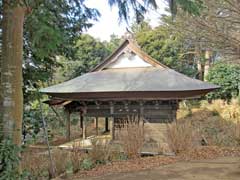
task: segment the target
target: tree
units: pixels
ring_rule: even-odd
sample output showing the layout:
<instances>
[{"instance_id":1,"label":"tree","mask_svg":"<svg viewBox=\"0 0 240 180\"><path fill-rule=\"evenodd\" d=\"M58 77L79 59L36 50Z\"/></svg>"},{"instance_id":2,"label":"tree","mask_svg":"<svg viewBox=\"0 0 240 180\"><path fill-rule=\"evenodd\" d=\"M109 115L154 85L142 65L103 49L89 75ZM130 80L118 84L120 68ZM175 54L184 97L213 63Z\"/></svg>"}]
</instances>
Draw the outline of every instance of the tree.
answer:
<instances>
[{"instance_id":1,"label":"tree","mask_svg":"<svg viewBox=\"0 0 240 180\"><path fill-rule=\"evenodd\" d=\"M2 14L3 13L0 13L0 111L3 107L2 108L2 103L1 103L3 100L3 94L1 93L2 89L1 91L2 87L1 85L2 83L1 84L2 79L1 77L2 71L1 73L2 65ZM3 128L3 124L2 119L3 119L2 115L4 114L0 113L0 141L3 134L1 131ZM3 12L2 11L3 9L2 5L2 1L0 1L0 12Z\"/></svg>"},{"instance_id":2,"label":"tree","mask_svg":"<svg viewBox=\"0 0 240 180\"><path fill-rule=\"evenodd\" d=\"M175 17L177 13L178 9L179 8L180 8L184 11L187 12L192 15L199 16L201 11L201 8L202 10L204 6L203 5L203 1L201 0L168 0L171 13L172 13L173 17Z\"/></svg>"},{"instance_id":3,"label":"tree","mask_svg":"<svg viewBox=\"0 0 240 180\"><path fill-rule=\"evenodd\" d=\"M75 67L72 66L73 73L71 74L69 78L73 78L83 74L89 71L95 66L105 59L110 53L110 51L105 47L104 43L100 42L100 41L95 39L91 36L86 34L83 35L82 34L76 42L75 49L76 52L74 60L71 62L73 62Z\"/></svg>"},{"instance_id":4,"label":"tree","mask_svg":"<svg viewBox=\"0 0 240 180\"><path fill-rule=\"evenodd\" d=\"M196 47L196 51L203 51L207 50L213 52L218 52L218 55L223 57L223 59L229 62L240 63L240 51L239 49L240 45L240 41L239 39L240 35L239 31L240 17L240 8L238 0L219 1L213 0L202 0L204 8L201 12L201 16L191 16L181 11L179 11L174 23L173 22L172 27L177 33L181 32L182 36L188 41L190 41Z\"/></svg>"},{"instance_id":5,"label":"tree","mask_svg":"<svg viewBox=\"0 0 240 180\"><path fill-rule=\"evenodd\" d=\"M84 28L88 28L91 24L88 20L95 19L100 14L95 9L91 9L85 6L82 1L74 1L70 0L60 1L18 1L7 0L3 1L2 40L2 46L1 71L1 87L0 91L1 97L1 113L1 117L0 121L2 125L3 133L4 137L9 136L13 138L15 144L21 145L21 133L23 104L22 91L22 61L23 39L24 41L24 70L26 76L31 68L31 75L28 77L34 77L34 72L39 72L40 68L51 73L52 69L51 66L54 65L54 59L57 53L63 53L70 52L68 46L64 44L71 45L76 35L81 33ZM27 15L25 30L23 34L23 26L25 14L27 12L32 12L28 17ZM49 63L42 63L45 59ZM28 81L25 81L26 88ZM37 80L40 76L35 76ZM27 2L30 4L25 4ZM29 79L34 80L34 78Z\"/></svg>"},{"instance_id":6,"label":"tree","mask_svg":"<svg viewBox=\"0 0 240 180\"><path fill-rule=\"evenodd\" d=\"M240 67L239 65L234 65L221 62L217 62L213 67L211 67L207 76L207 80L217 85L221 86L222 87L218 90L209 94L208 97L210 99L217 99L221 98L222 99L229 100L234 97L238 96L240 92Z\"/></svg>"},{"instance_id":7,"label":"tree","mask_svg":"<svg viewBox=\"0 0 240 180\"><path fill-rule=\"evenodd\" d=\"M135 36L136 40L143 50L152 57L171 68L188 75L192 77L196 75L196 68L192 56L188 54L189 49L186 47L182 38L176 34L173 34L169 29L167 24L163 24L153 29L150 26L147 22L143 22L142 24L138 25L134 25L133 29ZM164 18L170 18L169 16Z\"/></svg>"},{"instance_id":8,"label":"tree","mask_svg":"<svg viewBox=\"0 0 240 180\"><path fill-rule=\"evenodd\" d=\"M2 36L2 52L1 75L1 91L2 99L1 109L3 128L3 135L6 139L8 137L12 138L14 143L19 145L21 144L21 140L22 112L23 108L22 85L22 62L23 40L23 27L24 19L27 8L23 6L12 4L10 0L3 1Z\"/></svg>"},{"instance_id":9,"label":"tree","mask_svg":"<svg viewBox=\"0 0 240 180\"><path fill-rule=\"evenodd\" d=\"M105 41L103 42L105 46L108 50L110 53L117 49L121 42L121 37L120 39L117 35L113 34L110 36L110 41L108 42L109 41Z\"/></svg>"},{"instance_id":10,"label":"tree","mask_svg":"<svg viewBox=\"0 0 240 180\"><path fill-rule=\"evenodd\" d=\"M130 11L133 11L136 19L135 22L138 23L142 22L144 19L144 15L147 11L149 9L155 10L157 9L157 5L156 0L145 0L141 2L142 1L134 0L129 1L115 0L108 0L110 6L117 6L118 8L118 12L120 19L120 20L124 20L128 22L130 18ZM182 9L183 11L187 12L192 15L200 15L200 12L203 7L202 0L165 0L168 4L171 12L174 18L176 16L177 12L178 9Z\"/></svg>"}]
</instances>

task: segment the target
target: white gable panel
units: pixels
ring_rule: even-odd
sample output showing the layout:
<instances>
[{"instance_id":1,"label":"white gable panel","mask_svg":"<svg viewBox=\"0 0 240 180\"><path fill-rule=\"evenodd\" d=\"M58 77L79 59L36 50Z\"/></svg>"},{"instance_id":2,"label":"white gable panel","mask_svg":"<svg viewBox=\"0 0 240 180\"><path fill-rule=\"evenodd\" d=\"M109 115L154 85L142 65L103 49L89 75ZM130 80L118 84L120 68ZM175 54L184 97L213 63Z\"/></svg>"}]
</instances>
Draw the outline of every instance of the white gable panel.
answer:
<instances>
[{"instance_id":1,"label":"white gable panel","mask_svg":"<svg viewBox=\"0 0 240 180\"><path fill-rule=\"evenodd\" d=\"M124 68L141 67L149 67L153 66L142 59L137 55L132 53L125 53L121 55L115 60L115 61L110 64L109 64L107 68Z\"/></svg>"}]
</instances>

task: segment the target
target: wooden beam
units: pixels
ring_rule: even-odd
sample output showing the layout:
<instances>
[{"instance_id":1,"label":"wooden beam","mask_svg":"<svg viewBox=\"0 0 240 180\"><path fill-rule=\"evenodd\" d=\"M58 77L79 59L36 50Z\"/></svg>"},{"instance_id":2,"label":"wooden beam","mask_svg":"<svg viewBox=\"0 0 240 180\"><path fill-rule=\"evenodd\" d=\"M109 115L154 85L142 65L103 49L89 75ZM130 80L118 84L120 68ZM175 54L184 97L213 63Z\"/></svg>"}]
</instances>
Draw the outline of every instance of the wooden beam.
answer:
<instances>
[{"instance_id":1,"label":"wooden beam","mask_svg":"<svg viewBox=\"0 0 240 180\"><path fill-rule=\"evenodd\" d=\"M156 104L150 105L146 104L145 106L145 104L137 105L127 104L127 106L123 105L124 104L120 105L110 104L112 105L99 105L101 106L93 105L89 105L85 106L87 107L87 112L93 110L104 110L110 112L111 112L110 109L111 108L115 107L113 108L117 110L120 109L126 109L126 107L129 109L141 109L139 108L144 107L144 109L156 109ZM173 109L173 106L172 106L168 104L159 104L159 109L169 110ZM74 110L80 111L78 110L83 108L82 107L75 107L77 108Z\"/></svg>"}]
</instances>

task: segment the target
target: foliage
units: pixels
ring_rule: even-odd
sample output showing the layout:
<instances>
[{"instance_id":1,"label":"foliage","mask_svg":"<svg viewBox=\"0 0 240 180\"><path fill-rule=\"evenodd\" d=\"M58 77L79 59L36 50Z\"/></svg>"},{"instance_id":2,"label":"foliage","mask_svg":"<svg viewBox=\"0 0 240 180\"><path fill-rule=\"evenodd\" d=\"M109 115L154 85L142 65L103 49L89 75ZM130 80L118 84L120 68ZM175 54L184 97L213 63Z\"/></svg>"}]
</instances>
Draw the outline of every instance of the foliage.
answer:
<instances>
[{"instance_id":1,"label":"foliage","mask_svg":"<svg viewBox=\"0 0 240 180\"><path fill-rule=\"evenodd\" d=\"M106 41L102 42L104 43L106 48L107 48L110 53L117 49L120 44L121 40L117 35L113 34L110 36L110 41Z\"/></svg>"},{"instance_id":2,"label":"foliage","mask_svg":"<svg viewBox=\"0 0 240 180\"><path fill-rule=\"evenodd\" d=\"M240 66L236 65L228 64L220 62L218 63L217 63L212 67L211 67L207 76L207 80L217 85L221 86L221 88L207 95L209 96L206 96L210 99L217 99L219 98L229 100L233 97L235 97L237 96L239 92L240 80Z\"/></svg>"},{"instance_id":3,"label":"foliage","mask_svg":"<svg viewBox=\"0 0 240 180\"><path fill-rule=\"evenodd\" d=\"M89 158L87 158L83 160L81 166L82 169L84 170L88 170L92 169L95 165L91 159Z\"/></svg>"},{"instance_id":4,"label":"foliage","mask_svg":"<svg viewBox=\"0 0 240 180\"><path fill-rule=\"evenodd\" d=\"M32 100L26 105L25 106L23 118L23 131L22 131L24 143L42 143L45 139L43 134L42 113L44 117L47 124L48 135L50 140L52 140L55 138L55 134L62 136L65 132L65 123L64 119L66 114L63 108L55 108L53 107L49 108L48 104L42 103L42 112L41 112L39 106L39 101L37 100ZM72 118L72 123L75 119Z\"/></svg>"},{"instance_id":5,"label":"foliage","mask_svg":"<svg viewBox=\"0 0 240 180\"><path fill-rule=\"evenodd\" d=\"M188 14L196 15L200 15L200 13L203 8L203 4L202 0L169 0L169 5L171 12L174 16L178 13L177 12L178 7L180 8L186 12L190 13Z\"/></svg>"},{"instance_id":6,"label":"foliage","mask_svg":"<svg viewBox=\"0 0 240 180\"><path fill-rule=\"evenodd\" d=\"M133 11L136 19L135 21L137 24L142 22L144 19L144 14L150 9L154 11L158 8L156 0L144 0L142 3L136 0L127 1L115 0L108 0L110 6L117 6L118 8L118 12L120 20L124 20L128 22L131 17L130 15L131 13L129 12ZM200 15L200 13L204 6L203 5L202 0L165 0L169 5L170 10L174 18L177 12L178 7L179 8L188 13L197 16L195 15Z\"/></svg>"},{"instance_id":7,"label":"foliage","mask_svg":"<svg viewBox=\"0 0 240 180\"><path fill-rule=\"evenodd\" d=\"M147 7L148 9L150 5L152 7L155 9L157 8L157 4L155 0L144 0L144 3L140 3L139 1L135 0L128 1L114 0L108 0L110 6L117 6L118 8L118 12L120 20L124 20L128 22L130 18L130 12L131 10L134 12L137 24L138 23L139 23L144 19L144 15L147 11Z\"/></svg>"},{"instance_id":8,"label":"foliage","mask_svg":"<svg viewBox=\"0 0 240 180\"><path fill-rule=\"evenodd\" d=\"M41 88L46 83L51 85L55 69L62 65L56 61L56 56L63 55L69 59L73 58L74 54L74 48L73 48L76 38L80 35L83 30L92 26L91 20L97 20L100 14L96 9L88 8L84 3L84 1L73 0L75 1L68 0L52 1L46 0L48 1L36 1L39 2L30 4L32 11L26 18L24 29L24 60L23 65L24 87L24 99L26 103L36 98L31 90L31 83Z\"/></svg>"},{"instance_id":9,"label":"foliage","mask_svg":"<svg viewBox=\"0 0 240 180\"><path fill-rule=\"evenodd\" d=\"M76 42L75 48L76 50L75 59L76 57L75 61L78 61L78 68L77 66L72 75L72 77L75 77L87 72L88 71L89 71L107 56L109 53L108 49L105 47L103 43L98 40L95 39L89 35L85 34L83 36L82 34Z\"/></svg>"},{"instance_id":10,"label":"foliage","mask_svg":"<svg viewBox=\"0 0 240 180\"><path fill-rule=\"evenodd\" d=\"M188 54L188 48L186 48L181 37L176 34L171 33L171 30L169 29L167 24L163 25L161 25L153 30L146 21L139 26L135 25L133 29L135 33L136 39L138 43L145 52L160 62L178 71L186 74L190 76L194 76L196 73L196 67L193 61L193 57L192 56Z\"/></svg>"},{"instance_id":11,"label":"foliage","mask_svg":"<svg viewBox=\"0 0 240 180\"><path fill-rule=\"evenodd\" d=\"M20 156L21 148L20 149L17 145L13 144L12 140L8 139L5 139L0 142L0 171L1 177L0 175L0 180L4 180L8 179L9 180L22 179L27 175L25 171L22 175L19 171Z\"/></svg>"},{"instance_id":12,"label":"foliage","mask_svg":"<svg viewBox=\"0 0 240 180\"><path fill-rule=\"evenodd\" d=\"M40 112L36 100L38 96L34 88L38 88L55 83L56 83L54 77L56 70L63 66L61 62L57 61L57 57L64 56L66 61L73 58L75 53L74 46L76 39L81 33L84 30L92 26L91 20L97 20L100 14L96 9L88 8L84 3L84 1L75 1L68 0L52 1L46 0L48 1L30 1L29 5L32 11L26 18L24 28L24 40L23 76L24 84L23 88L24 98L24 120L23 131L25 135L27 134L34 137L40 130L41 124ZM48 110L44 109L44 113L48 112ZM48 120L53 116L48 116Z\"/></svg>"},{"instance_id":13,"label":"foliage","mask_svg":"<svg viewBox=\"0 0 240 180\"><path fill-rule=\"evenodd\" d=\"M35 137L40 131L42 127L41 113L38 109L37 107L32 104L30 106L26 107L25 108L23 119L23 133L24 139L25 141L27 136L31 136L34 140L35 138Z\"/></svg>"}]
</instances>

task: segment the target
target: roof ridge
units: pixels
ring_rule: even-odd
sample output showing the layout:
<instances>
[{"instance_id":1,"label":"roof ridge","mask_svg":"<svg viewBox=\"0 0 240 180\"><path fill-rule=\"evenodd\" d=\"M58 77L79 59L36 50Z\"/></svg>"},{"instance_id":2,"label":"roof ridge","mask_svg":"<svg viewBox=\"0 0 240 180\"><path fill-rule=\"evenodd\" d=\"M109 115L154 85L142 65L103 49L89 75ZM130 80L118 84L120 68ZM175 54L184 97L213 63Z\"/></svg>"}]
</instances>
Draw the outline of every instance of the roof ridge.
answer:
<instances>
[{"instance_id":1,"label":"roof ridge","mask_svg":"<svg viewBox=\"0 0 240 180\"><path fill-rule=\"evenodd\" d=\"M147 54L147 53L143 51L139 45L134 41L130 39L125 39L119 46L116 50L111 53L106 59L96 66L90 71L88 72L100 71L102 70L108 65L113 62L111 60L118 55L124 52L123 51L128 45L128 48L141 58L146 62L152 65L153 66L158 66L164 68L170 68L165 65L161 63Z\"/></svg>"}]
</instances>

